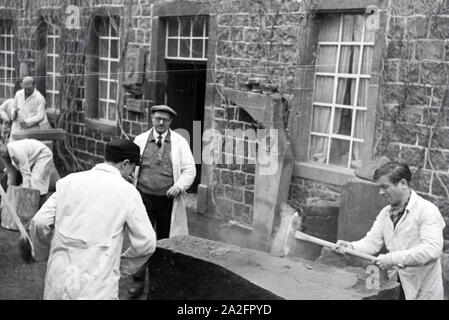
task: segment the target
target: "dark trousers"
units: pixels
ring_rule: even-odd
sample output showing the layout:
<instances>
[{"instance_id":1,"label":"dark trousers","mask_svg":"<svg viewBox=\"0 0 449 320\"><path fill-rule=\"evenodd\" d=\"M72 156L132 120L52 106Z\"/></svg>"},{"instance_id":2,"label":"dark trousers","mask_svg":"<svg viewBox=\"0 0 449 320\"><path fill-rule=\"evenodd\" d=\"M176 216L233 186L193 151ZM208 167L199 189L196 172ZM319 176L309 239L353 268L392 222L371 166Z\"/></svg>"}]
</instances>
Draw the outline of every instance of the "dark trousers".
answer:
<instances>
[{"instance_id":1,"label":"dark trousers","mask_svg":"<svg viewBox=\"0 0 449 320\"><path fill-rule=\"evenodd\" d=\"M157 240L164 239L169 237L171 220L171 215L173 204L173 198L169 198L165 196L160 196L150 195L140 192L141 196L147 212L148 216L155 231L156 232ZM145 277L146 269L148 264L146 262L134 276L134 281L145 281Z\"/></svg>"}]
</instances>

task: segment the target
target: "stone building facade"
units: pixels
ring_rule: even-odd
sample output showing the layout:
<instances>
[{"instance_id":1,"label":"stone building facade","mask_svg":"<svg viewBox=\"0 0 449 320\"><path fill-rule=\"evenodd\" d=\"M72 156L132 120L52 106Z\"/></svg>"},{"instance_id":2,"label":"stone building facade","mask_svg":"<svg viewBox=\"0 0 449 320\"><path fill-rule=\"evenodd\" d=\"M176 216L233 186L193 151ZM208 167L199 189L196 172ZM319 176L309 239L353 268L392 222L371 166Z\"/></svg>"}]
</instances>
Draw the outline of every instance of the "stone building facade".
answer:
<instances>
[{"instance_id":1,"label":"stone building facade","mask_svg":"<svg viewBox=\"0 0 449 320\"><path fill-rule=\"evenodd\" d=\"M319 199L338 205L343 185L355 177L355 169L366 161L383 156L409 163L416 175L412 185L420 194L436 203L449 225L449 89L449 2L445 0L251 0L157 1L147 0L59 0L14 1L2 0L0 4L1 35L0 58L0 99L9 98L20 76L28 74L36 77L38 89L47 96L48 113L54 125L67 129L67 141L60 150L68 162L76 160L78 169L91 167L102 160L106 142L118 136L134 137L149 128L149 106L167 102L180 112L181 118L174 123L191 137L190 143L198 161L198 204L200 211L223 222L232 220L249 227L253 223L256 137L244 134L267 127L266 116L269 111L280 116L293 157L292 177L288 182L288 202L298 209L312 199ZM207 129L215 129L223 146L232 141L243 144L243 154L224 148L220 154L221 163L201 163L201 138ZM449 239L447 227L444 238Z\"/></svg>"}]
</instances>

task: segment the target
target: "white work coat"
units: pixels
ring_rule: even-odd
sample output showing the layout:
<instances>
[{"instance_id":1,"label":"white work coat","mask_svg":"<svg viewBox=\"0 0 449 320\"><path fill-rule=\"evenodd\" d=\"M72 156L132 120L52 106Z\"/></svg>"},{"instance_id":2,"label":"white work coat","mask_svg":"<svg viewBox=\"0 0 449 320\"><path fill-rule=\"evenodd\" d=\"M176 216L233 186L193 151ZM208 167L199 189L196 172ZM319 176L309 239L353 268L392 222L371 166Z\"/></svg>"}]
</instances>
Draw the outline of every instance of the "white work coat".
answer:
<instances>
[{"instance_id":1,"label":"white work coat","mask_svg":"<svg viewBox=\"0 0 449 320\"><path fill-rule=\"evenodd\" d=\"M45 109L45 99L39 91L35 89L29 97L25 99L25 93L23 88L17 92L15 96L14 107L17 113L17 117L23 119L26 124L26 126L21 125L17 120L17 119L13 121L11 128L11 132L10 141L14 141L13 134L19 131L25 130L36 129L47 129L51 128L51 127L48 121Z\"/></svg>"},{"instance_id":2,"label":"white work coat","mask_svg":"<svg viewBox=\"0 0 449 320\"><path fill-rule=\"evenodd\" d=\"M351 243L356 250L371 254L376 254L385 245L389 252L388 254L395 265L402 265L406 268L397 270L407 300L422 299L440 300L444 298L442 275L441 257L443 248L443 230L445 223L437 207L433 204L418 195L412 190L410 199L403 215L394 228L390 215L390 205L386 206L377 217L371 229L363 239Z\"/></svg>"},{"instance_id":3,"label":"white work coat","mask_svg":"<svg viewBox=\"0 0 449 320\"><path fill-rule=\"evenodd\" d=\"M34 249L34 255L37 260L44 259L48 253L48 247L51 243L45 281L44 299L118 299L120 274L128 276L138 271L156 249L156 236L148 217L141 196L133 185L123 179L118 169L105 163L95 166L92 170L71 174L58 181L56 191L37 213L32 220L30 233ZM130 247L121 255L125 229L129 232Z\"/></svg>"},{"instance_id":4,"label":"white work coat","mask_svg":"<svg viewBox=\"0 0 449 320\"><path fill-rule=\"evenodd\" d=\"M41 195L47 194L49 190L52 181L54 182L58 176L53 160L53 153L47 146L38 140L30 139L24 139L7 143L8 152L13 166L21 173L23 179L21 187L35 189L40 191Z\"/></svg>"},{"instance_id":5,"label":"white work coat","mask_svg":"<svg viewBox=\"0 0 449 320\"><path fill-rule=\"evenodd\" d=\"M174 184L182 189L182 193L174 199L171 218L170 237L188 234L187 218L185 205L184 194L194 181L196 174L195 162L188 143L184 137L170 129L171 145L171 150L170 155L172 164ZM140 148L141 155L143 155L144 151L153 128L136 137L134 141ZM136 187L139 174L139 167L137 167L134 177Z\"/></svg>"}]
</instances>

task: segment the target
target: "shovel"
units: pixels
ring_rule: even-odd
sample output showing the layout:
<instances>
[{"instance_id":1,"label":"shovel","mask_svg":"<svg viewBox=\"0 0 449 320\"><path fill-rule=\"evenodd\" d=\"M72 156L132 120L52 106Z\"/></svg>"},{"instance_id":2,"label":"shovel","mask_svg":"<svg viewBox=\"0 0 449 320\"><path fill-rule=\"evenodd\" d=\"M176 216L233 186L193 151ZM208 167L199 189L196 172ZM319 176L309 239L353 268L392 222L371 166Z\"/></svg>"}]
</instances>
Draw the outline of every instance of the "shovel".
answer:
<instances>
[{"instance_id":1,"label":"shovel","mask_svg":"<svg viewBox=\"0 0 449 320\"><path fill-rule=\"evenodd\" d=\"M327 247L331 249L335 248L336 244L328 241L324 240L311 236L299 231L296 231L295 236L295 238L301 240L316 244L322 246ZM362 259L367 260L373 263L375 263L376 257L371 255L360 252L349 248L345 248L345 253ZM402 265L398 265L399 268L403 269L406 268Z\"/></svg>"},{"instance_id":2,"label":"shovel","mask_svg":"<svg viewBox=\"0 0 449 320\"><path fill-rule=\"evenodd\" d=\"M8 212L11 216L16 224L17 227L20 233L19 247L19 251L22 258L28 264L34 261L33 254L32 255L33 250L32 243L18 215L13 207L7 199L6 194L2 186L0 184L0 195L2 200L6 206Z\"/></svg>"}]
</instances>

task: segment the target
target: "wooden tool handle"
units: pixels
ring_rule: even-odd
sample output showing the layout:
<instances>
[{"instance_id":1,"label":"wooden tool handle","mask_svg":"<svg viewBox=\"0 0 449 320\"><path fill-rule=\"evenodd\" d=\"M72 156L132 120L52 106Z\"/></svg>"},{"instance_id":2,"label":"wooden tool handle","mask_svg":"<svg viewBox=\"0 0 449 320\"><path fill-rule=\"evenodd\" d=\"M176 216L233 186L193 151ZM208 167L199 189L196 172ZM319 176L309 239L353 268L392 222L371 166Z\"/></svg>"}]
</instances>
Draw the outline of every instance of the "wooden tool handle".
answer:
<instances>
[{"instance_id":1,"label":"wooden tool handle","mask_svg":"<svg viewBox=\"0 0 449 320\"><path fill-rule=\"evenodd\" d=\"M28 235L19 217L13 207L8 200L5 192L2 186L0 184L0 195L3 202L8 210L8 212L12 217L17 226L22 237L25 237L30 240Z\"/></svg>"},{"instance_id":2,"label":"wooden tool handle","mask_svg":"<svg viewBox=\"0 0 449 320\"><path fill-rule=\"evenodd\" d=\"M333 247L334 249L336 244L328 241L324 240L311 236L299 231L296 231L295 238L316 244L333 249ZM364 259L373 262L375 261L376 257L371 255L367 254L348 248L345 248L345 253Z\"/></svg>"}]
</instances>

